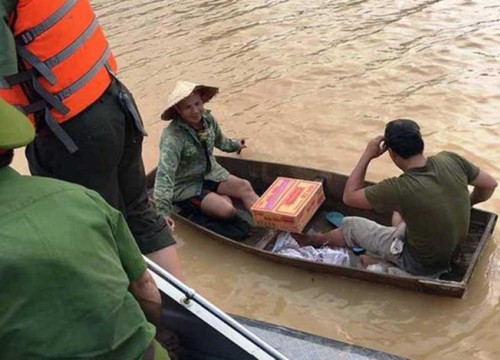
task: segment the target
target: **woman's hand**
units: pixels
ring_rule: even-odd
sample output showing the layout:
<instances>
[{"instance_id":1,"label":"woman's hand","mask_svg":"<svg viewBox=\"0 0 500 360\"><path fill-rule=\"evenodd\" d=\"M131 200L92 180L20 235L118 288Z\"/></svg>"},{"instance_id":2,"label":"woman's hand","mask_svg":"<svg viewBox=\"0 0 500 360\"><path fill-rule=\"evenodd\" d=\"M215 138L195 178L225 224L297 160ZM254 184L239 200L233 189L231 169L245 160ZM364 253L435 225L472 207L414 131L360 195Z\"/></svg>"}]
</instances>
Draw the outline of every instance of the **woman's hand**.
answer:
<instances>
[{"instance_id":1,"label":"woman's hand","mask_svg":"<svg viewBox=\"0 0 500 360\"><path fill-rule=\"evenodd\" d=\"M175 222L171 216L169 215L165 215L164 218L167 224L167 225L172 232L175 230Z\"/></svg>"},{"instance_id":2,"label":"woman's hand","mask_svg":"<svg viewBox=\"0 0 500 360\"><path fill-rule=\"evenodd\" d=\"M247 147L245 143L246 142L244 138L240 139L237 140L238 147L237 154L240 154L243 149Z\"/></svg>"}]
</instances>

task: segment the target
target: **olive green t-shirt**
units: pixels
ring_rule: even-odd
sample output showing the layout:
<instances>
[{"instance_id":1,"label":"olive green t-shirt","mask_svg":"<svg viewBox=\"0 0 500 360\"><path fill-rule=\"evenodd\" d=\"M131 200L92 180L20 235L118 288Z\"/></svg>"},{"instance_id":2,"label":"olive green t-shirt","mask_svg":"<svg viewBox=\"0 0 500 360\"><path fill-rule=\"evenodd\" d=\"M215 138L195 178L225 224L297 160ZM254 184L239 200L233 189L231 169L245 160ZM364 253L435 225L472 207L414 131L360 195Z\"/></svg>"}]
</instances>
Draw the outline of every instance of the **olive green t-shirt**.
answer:
<instances>
[{"instance_id":1,"label":"olive green t-shirt","mask_svg":"<svg viewBox=\"0 0 500 360\"><path fill-rule=\"evenodd\" d=\"M388 179L365 189L366 198L377 212L388 212L397 211L401 214L407 225L406 241L404 252L408 252L410 256L420 264L433 268L447 268L453 252L457 244L465 239L468 231L471 207L468 186L477 176L479 172L479 168L457 154L450 152L442 152L434 156L428 157L426 167L410 169L400 176Z\"/></svg>"},{"instance_id":2,"label":"olive green t-shirt","mask_svg":"<svg viewBox=\"0 0 500 360\"><path fill-rule=\"evenodd\" d=\"M0 356L1 360L62 359L141 359L155 332L154 326L148 323L138 303L128 289L130 282L140 277L146 270L146 265L122 215L111 207L95 192L76 185L49 178L22 176L9 167L0 169Z\"/></svg>"},{"instance_id":3,"label":"olive green t-shirt","mask_svg":"<svg viewBox=\"0 0 500 360\"><path fill-rule=\"evenodd\" d=\"M17 72L17 57L13 35L8 25L9 21L9 14L13 11L17 4L18 0L0 0L0 76L12 75Z\"/></svg>"}]
</instances>

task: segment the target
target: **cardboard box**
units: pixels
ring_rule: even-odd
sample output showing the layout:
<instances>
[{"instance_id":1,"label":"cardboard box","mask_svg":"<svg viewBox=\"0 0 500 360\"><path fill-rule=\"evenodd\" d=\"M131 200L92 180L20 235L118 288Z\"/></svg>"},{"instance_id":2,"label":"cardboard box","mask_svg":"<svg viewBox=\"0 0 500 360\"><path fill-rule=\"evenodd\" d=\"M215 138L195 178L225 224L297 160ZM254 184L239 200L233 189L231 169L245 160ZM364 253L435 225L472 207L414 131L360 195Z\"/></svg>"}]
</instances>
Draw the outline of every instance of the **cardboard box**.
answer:
<instances>
[{"instance_id":1,"label":"cardboard box","mask_svg":"<svg viewBox=\"0 0 500 360\"><path fill-rule=\"evenodd\" d=\"M278 177L274 182L253 206L251 210L255 221L259 226L268 227L290 232L301 232L313 216L325 199L321 182L311 181L281 177Z\"/></svg>"}]
</instances>

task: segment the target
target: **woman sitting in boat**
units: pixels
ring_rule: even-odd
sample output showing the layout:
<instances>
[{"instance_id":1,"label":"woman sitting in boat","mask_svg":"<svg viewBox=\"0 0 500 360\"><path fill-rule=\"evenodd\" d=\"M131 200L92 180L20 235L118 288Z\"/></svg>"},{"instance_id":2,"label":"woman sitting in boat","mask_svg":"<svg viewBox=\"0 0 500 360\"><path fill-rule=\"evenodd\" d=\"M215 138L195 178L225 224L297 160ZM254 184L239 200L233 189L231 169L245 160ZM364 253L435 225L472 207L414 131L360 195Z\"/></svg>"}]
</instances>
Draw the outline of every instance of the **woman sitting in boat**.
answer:
<instances>
[{"instance_id":1,"label":"woman sitting in boat","mask_svg":"<svg viewBox=\"0 0 500 360\"><path fill-rule=\"evenodd\" d=\"M160 143L160 158L157 170L154 191L154 196L157 208L160 214L165 217L172 229L174 224L170 216L173 205L190 212L200 210L203 214L220 219L229 219L235 217L236 209L232 202L232 198L240 200L248 211L259 198L248 181L232 175L217 162L213 153L214 147L226 152L237 152L246 147L244 139L233 140L226 137L222 132L217 122L209 110L204 109L204 104L212 99L218 92L218 88L196 84L180 80L169 97L166 109L161 115L161 119L172 122L163 130Z\"/></svg>"}]
</instances>

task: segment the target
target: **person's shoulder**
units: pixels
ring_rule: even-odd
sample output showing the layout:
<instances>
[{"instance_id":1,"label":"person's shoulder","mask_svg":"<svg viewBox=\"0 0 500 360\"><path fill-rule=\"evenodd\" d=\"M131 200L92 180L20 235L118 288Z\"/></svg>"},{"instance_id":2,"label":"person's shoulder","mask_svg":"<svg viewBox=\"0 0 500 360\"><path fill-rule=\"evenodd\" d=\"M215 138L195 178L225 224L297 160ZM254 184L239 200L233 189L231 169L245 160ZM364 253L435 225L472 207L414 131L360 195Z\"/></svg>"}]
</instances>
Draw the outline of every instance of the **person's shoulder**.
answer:
<instances>
[{"instance_id":1,"label":"person's shoulder","mask_svg":"<svg viewBox=\"0 0 500 360\"><path fill-rule=\"evenodd\" d=\"M162 138L180 138L184 136L185 131L181 125L180 120L173 120L163 129L162 134Z\"/></svg>"},{"instance_id":2,"label":"person's shoulder","mask_svg":"<svg viewBox=\"0 0 500 360\"><path fill-rule=\"evenodd\" d=\"M28 188L40 199L46 198L47 199L55 197L62 197L76 199L93 199L101 197L96 191L87 188L81 185L53 178L34 176L23 176L28 183Z\"/></svg>"},{"instance_id":3,"label":"person's shoulder","mask_svg":"<svg viewBox=\"0 0 500 360\"><path fill-rule=\"evenodd\" d=\"M217 123L217 122L210 109L205 109L203 114L203 118L210 123Z\"/></svg>"},{"instance_id":4,"label":"person's shoulder","mask_svg":"<svg viewBox=\"0 0 500 360\"><path fill-rule=\"evenodd\" d=\"M88 199L90 193L94 192L80 185L56 179L45 177L22 175L16 179L15 183L9 185L12 196L5 194L1 195L7 203L17 203L16 207L20 208L36 204L54 201L58 201L63 204L71 203L79 199ZM93 193L91 197L96 197Z\"/></svg>"},{"instance_id":5,"label":"person's shoulder","mask_svg":"<svg viewBox=\"0 0 500 360\"><path fill-rule=\"evenodd\" d=\"M465 161L467 161L465 158L457 153L450 151L442 151L428 158L434 162L456 163L461 164Z\"/></svg>"},{"instance_id":6,"label":"person's shoulder","mask_svg":"<svg viewBox=\"0 0 500 360\"><path fill-rule=\"evenodd\" d=\"M441 160L442 159L463 159L463 156L455 152L451 151L443 150L429 158Z\"/></svg>"},{"instance_id":7,"label":"person's shoulder","mask_svg":"<svg viewBox=\"0 0 500 360\"><path fill-rule=\"evenodd\" d=\"M175 120L170 120L168 124L163 128L163 133L170 133L176 131L178 128L179 130L179 122Z\"/></svg>"},{"instance_id":8,"label":"person's shoulder","mask_svg":"<svg viewBox=\"0 0 500 360\"><path fill-rule=\"evenodd\" d=\"M43 192L47 192L51 193L53 192L76 191L83 191L87 189L80 185L57 179L48 177L23 175L20 177L20 181L24 186L39 190L43 193Z\"/></svg>"},{"instance_id":9,"label":"person's shoulder","mask_svg":"<svg viewBox=\"0 0 500 360\"><path fill-rule=\"evenodd\" d=\"M163 157L168 154L172 154L172 152L179 152L183 147L187 134L186 130L183 128L179 122L181 120L173 120L170 124L164 128L160 140L160 151L163 155Z\"/></svg>"},{"instance_id":10,"label":"person's shoulder","mask_svg":"<svg viewBox=\"0 0 500 360\"><path fill-rule=\"evenodd\" d=\"M452 171L458 174L466 174L469 182L476 178L480 171L479 167L472 162L461 155L453 152L447 151L443 151L435 156L435 160L434 161L437 167L445 167L448 171Z\"/></svg>"}]
</instances>

